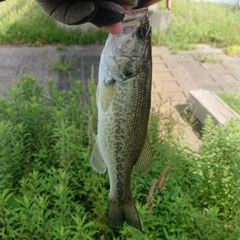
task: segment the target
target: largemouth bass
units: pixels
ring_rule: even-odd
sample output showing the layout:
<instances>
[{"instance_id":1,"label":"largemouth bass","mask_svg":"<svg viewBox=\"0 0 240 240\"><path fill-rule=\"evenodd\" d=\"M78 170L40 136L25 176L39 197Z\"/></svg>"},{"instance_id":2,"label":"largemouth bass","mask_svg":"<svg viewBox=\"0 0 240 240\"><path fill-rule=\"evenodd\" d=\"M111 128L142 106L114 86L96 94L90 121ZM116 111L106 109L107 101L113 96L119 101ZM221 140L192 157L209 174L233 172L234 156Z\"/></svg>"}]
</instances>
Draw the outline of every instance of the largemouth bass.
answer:
<instances>
[{"instance_id":1,"label":"largemouth bass","mask_svg":"<svg viewBox=\"0 0 240 240\"><path fill-rule=\"evenodd\" d=\"M141 224L134 202L130 189L131 177L133 168L139 174L147 173L152 167L152 154L147 134L149 116L151 100L151 75L152 71L151 48L151 27L149 23L147 8L143 9L128 11L123 23L123 31L117 35L109 35L102 53L100 63L98 88L97 93L98 119L98 131L95 144L93 148L91 159L91 163L94 169L99 173L104 173L107 167L110 180L110 189L108 211L108 222L110 227L115 227L123 225L124 221L128 224L140 230L142 229Z\"/></svg>"}]
</instances>

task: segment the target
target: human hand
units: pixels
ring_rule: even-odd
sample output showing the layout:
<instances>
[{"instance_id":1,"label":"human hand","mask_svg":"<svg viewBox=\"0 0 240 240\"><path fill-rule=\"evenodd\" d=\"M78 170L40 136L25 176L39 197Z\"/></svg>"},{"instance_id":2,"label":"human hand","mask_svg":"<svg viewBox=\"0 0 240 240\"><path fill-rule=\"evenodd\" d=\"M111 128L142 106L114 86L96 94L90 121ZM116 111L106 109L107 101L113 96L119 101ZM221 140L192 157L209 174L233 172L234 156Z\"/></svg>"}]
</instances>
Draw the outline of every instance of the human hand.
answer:
<instances>
[{"instance_id":1,"label":"human hand","mask_svg":"<svg viewBox=\"0 0 240 240\"><path fill-rule=\"evenodd\" d=\"M102 27L112 34L118 34L122 29L122 21L125 15L125 10L128 10L134 7L138 8L142 7L146 7L159 1L160 0L107 0L109 1L102 0L62 0L35 0L40 7L52 18L58 21L68 25L79 25L84 23L89 22L99 27ZM137 6L139 1L139 7Z\"/></svg>"},{"instance_id":2,"label":"human hand","mask_svg":"<svg viewBox=\"0 0 240 240\"><path fill-rule=\"evenodd\" d=\"M120 23L123 19L125 15L125 10L137 5L138 0L119 0L111 1L113 0L106 1L102 0L98 1L92 0L75 0L71 1L67 0L35 0L40 7L52 18L57 21L64 23L68 25L77 25L82 24L88 22L92 23L97 26L111 26L106 28L109 31L115 33L116 31L115 27L118 28L119 24L114 27L116 23ZM112 23L114 25L111 27ZM123 4L122 6L119 4Z\"/></svg>"}]
</instances>

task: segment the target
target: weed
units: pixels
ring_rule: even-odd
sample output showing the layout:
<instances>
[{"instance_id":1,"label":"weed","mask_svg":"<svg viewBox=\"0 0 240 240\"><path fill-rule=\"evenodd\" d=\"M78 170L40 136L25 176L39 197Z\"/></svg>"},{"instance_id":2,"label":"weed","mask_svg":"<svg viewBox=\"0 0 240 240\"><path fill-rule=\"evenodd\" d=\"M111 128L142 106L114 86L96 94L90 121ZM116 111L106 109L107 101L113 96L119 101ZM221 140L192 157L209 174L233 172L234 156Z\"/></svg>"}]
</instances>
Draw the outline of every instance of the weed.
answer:
<instances>
[{"instance_id":1,"label":"weed","mask_svg":"<svg viewBox=\"0 0 240 240\"><path fill-rule=\"evenodd\" d=\"M53 72L60 73L60 72L65 73L69 73L69 71L72 65L72 62L68 60L51 60L49 66L49 70Z\"/></svg>"},{"instance_id":2,"label":"weed","mask_svg":"<svg viewBox=\"0 0 240 240\"><path fill-rule=\"evenodd\" d=\"M182 107L180 112L181 116L184 120L184 121L189 123L192 127L196 126L198 124L198 120L195 115L195 111L192 112L192 106L189 102L188 104L183 107Z\"/></svg>"},{"instance_id":3,"label":"weed","mask_svg":"<svg viewBox=\"0 0 240 240\"><path fill-rule=\"evenodd\" d=\"M240 23L238 9L225 4L216 4L207 2L183 1L177 0L173 2L172 11L172 21L168 29L161 31L153 31L152 40L154 44L163 44L169 46L175 54L180 50L193 49L195 43L211 43L220 47L240 45L238 33L240 30ZM58 27L55 21L47 16L34 1L28 0L13 0L1 3L0 14L1 23L0 24L0 44L7 43L26 43L38 46L49 43L59 43L64 45L71 44L91 44L89 43L102 44L105 42L108 33L100 29L96 30L83 31L79 29L71 30ZM163 2L160 2L160 9L165 10L166 8Z\"/></svg>"},{"instance_id":4,"label":"weed","mask_svg":"<svg viewBox=\"0 0 240 240\"><path fill-rule=\"evenodd\" d=\"M236 55L240 55L240 46L228 46L230 47L226 47L225 52L227 55L231 56Z\"/></svg>"},{"instance_id":5,"label":"weed","mask_svg":"<svg viewBox=\"0 0 240 240\"><path fill-rule=\"evenodd\" d=\"M172 4L172 21L168 28L164 31L154 31L153 36L153 40L154 44L164 44L170 47L175 52L191 48L194 43L210 43L216 46L221 47L237 45L240 45L238 33L240 30L240 23L239 14L236 8L230 5L200 1L175 0Z\"/></svg>"},{"instance_id":6,"label":"weed","mask_svg":"<svg viewBox=\"0 0 240 240\"><path fill-rule=\"evenodd\" d=\"M109 189L109 178L98 174L92 169L89 162L93 141L92 135L96 132L97 124L97 115L95 94L96 88L93 77L88 82L89 101L83 101L83 89L79 81L73 81L69 91L60 91L55 86L53 80L49 80L45 87L36 83L36 79L30 76L23 76L23 80L10 87L7 97L0 97L0 239L102 239L106 240L145 239L194 239L198 240L225 239L238 239L240 232L240 210L239 206L240 192L239 178L240 174L240 122L234 119L224 125L214 126L211 119L207 119L203 132L203 142L199 154L194 154L186 147L181 145L180 138L173 130L174 120L169 115L152 111L149 122L149 137L154 158L154 165L152 170L148 175L138 176L134 171L132 175L133 194L138 212L143 226L143 233L125 224L121 229L110 229L107 224L107 205ZM153 191L154 181L158 186L159 191ZM148 201L147 196L152 187Z\"/></svg>"},{"instance_id":7,"label":"weed","mask_svg":"<svg viewBox=\"0 0 240 240\"><path fill-rule=\"evenodd\" d=\"M199 57L199 61L204 63L207 62L213 62L218 63L216 62L221 62L224 60L220 57L215 55L199 54L198 57Z\"/></svg>"},{"instance_id":8,"label":"weed","mask_svg":"<svg viewBox=\"0 0 240 240\"><path fill-rule=\"evenodd\" d=\"M61 51L65 49L65 45L61 44L58 44L56 47L57 50Z\"/></svg>"}]
</instances>

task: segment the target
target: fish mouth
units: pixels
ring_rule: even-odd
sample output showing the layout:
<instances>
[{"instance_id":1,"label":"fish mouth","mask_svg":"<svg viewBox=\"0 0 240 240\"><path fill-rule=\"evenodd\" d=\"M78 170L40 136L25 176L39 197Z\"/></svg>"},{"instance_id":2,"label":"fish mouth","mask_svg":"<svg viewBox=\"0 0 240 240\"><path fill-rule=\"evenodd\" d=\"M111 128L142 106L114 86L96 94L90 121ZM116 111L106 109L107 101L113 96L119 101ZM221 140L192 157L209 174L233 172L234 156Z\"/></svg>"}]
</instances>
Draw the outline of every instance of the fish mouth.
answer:
<instances>
[{"instance_id":1,"label":"fish mouth","mask_svg":"<svg viewBox=\"0 0 240 240\"><path fill-rule=\"evenodd\" d=\"M123 19L122 23L127 23L138 19L139 18L148 17L148 8L144 7L146 8L136 9L127 10L125 13L127 14L125 14L125 18Z\"/></svg>"},{"instance_id":2,"label":"fish mouth","mask_svg":"<svg viewBox=\"0 0 240 240\"><path fill-rule=\"evenodd\" d=\"M125 17L122 22L123 26L123 28L127 27L140 26L145 26L147 31L146 30L146 34L149 35L151 32L151 25L149 21L148 8L145 7L145 8L129 10L126 11Z\"/></svg>"}]
</instances>

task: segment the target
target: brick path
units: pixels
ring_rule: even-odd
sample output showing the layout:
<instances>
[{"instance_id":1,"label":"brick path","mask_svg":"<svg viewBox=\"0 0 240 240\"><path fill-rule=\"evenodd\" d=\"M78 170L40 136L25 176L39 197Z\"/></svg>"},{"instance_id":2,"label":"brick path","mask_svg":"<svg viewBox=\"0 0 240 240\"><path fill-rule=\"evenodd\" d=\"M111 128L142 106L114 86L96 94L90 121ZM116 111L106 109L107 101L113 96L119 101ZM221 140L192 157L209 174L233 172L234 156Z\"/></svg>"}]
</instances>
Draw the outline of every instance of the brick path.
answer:
<instances>
[{"instance_id":1,"label":"brick path","mask_svg":"<svg viewBox=\"0 0 240 240\"><path fill-rule=\"evenodd\" d=\"M224 54L221 49L213 49L206 45L199 45L198 50L184 51L174 56L166 47L153 46L153 104L157 104L161 100L171 99L174 104L180 104L185 103L189 90L197 89L201 88L215 92L226 90L231 90L240 91L240 58L234 57L229 57ZM22 74L32 74L43 84L50 76L61 82L67 81L62 74L55 74L48 70L49 64L51 60L60 59L67 59L73 61L75 69L72 69L71 74L78 79L86 80L90 77L91 65L94 65L95 71L95 78L97 78L99 59L103 46L89 45L91 46L71 46L67 47L62 51L58 51L55 46L45 46L40 48L34 47L22 47L0 46L0 81L1 93L5 92L10 83L20 80ZM201 63L198 56L199 54L219 56L224 61L219 63Z\"/></svg>"},{"instance_id":2,"label":"brick path","mask_svg":"<svg viewBox=\"0 0 240 240\"><path fill-rule=\"evenodd\" d=\"M198 49L189 51L183 51L176 55L171 54L169 50L165 47L153 47L153 104L156 105L163 100L169 99L173 105L182 104L186 103L186 99L190 90L199 89L203 89L215 92L216 93L218 92L231 90L240 92L240 58L236 57L230 57L224 54L221 49L214 49L206 45L198 45ZM204 55L212 56L216 56L222 59L222 62L209 62L203 63L198 60Z\"/></svg>"}]
</instances>

